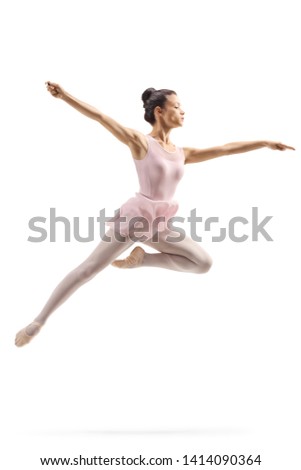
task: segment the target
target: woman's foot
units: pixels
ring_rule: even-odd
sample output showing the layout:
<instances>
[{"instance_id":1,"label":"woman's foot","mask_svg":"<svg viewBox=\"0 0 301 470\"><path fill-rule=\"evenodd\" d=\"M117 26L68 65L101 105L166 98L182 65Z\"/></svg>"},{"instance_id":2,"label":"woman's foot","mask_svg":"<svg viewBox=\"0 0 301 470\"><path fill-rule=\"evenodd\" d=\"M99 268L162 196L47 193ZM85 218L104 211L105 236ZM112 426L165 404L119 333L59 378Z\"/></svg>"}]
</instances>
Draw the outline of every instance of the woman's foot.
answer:
<instances>
[{"instance_id":1,"label":"woman's foot","mask_svg":"<svg viewBox=\"0 0 301 470\"><path fill-rule=\"evenodd\" d=\"M138 246L130 253L130 255L123 260L116 260L111 264L114 266L120 268L133 268L141 266L145 253L145 252L142 248Z\"/></svg>"},{"instance_id":2,"label":"woman's foot","mask_svg":"<svg viewBox=\"0 0 301 470\"><path fill-rule=\"evenodd\" d=\"M42 324L38 322L34 321L26 327L19 331L16 336L15 341L15 346L20 347L30 342L33 338L35 336L38 334L42 326Z\"/></svg>"}]
</instances>

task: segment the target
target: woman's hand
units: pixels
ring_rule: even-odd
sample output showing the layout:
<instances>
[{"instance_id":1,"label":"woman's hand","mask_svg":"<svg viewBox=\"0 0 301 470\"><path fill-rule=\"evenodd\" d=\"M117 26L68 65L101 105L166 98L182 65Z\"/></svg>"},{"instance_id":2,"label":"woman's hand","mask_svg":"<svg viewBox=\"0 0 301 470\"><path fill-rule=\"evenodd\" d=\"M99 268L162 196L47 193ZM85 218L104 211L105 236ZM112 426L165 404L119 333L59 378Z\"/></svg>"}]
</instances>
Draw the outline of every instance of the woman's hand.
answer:
<instances>
[{"instance_id":1,"label":"woman's hand","mask_svg":"<svg viewBox=\"0 0 301 470\"><path fill-rule=\"evenodd\" d=\"M47 85L47 89L51 94L53 96L57 98L63 98L65 94L65 92L61 86L60 88L60 85L48 81L44 83Z\"/></svg>"},{"instance_id":2,"label":"woman's hand","mask_svg":"<svg viewBox=\"0 0 301 470\"><path fill-rule=\"evenodd\" d=\"M275 142L267 141L266 144L267 147L273 150L278 150L282 151L287 149L294 150L296 149L294 148L286 145L279 142Z\"/></svg>"}]
</instances>

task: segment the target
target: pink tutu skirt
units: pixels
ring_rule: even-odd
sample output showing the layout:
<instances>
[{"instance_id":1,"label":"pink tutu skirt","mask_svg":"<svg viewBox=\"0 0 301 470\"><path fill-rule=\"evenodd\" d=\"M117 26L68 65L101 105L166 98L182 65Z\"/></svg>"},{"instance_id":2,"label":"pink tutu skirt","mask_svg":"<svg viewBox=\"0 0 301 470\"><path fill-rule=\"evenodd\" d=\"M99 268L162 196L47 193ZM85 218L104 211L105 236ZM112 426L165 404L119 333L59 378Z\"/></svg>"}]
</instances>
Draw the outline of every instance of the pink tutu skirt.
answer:
<instances>
[{"instance_id":1,"label":"pink tutu skirt","mask_svg":"<svg viewBox=\"0 0 301 470\"><path fill-rule=\"evenodd\" d=\"M168 201L164 200L154 200L147 197L140 193L136 193L136 195L125 202L120 208L115 216L105 223L117 234L123 236L127 236L134 237L138 242L140 238L143 241L153 237L156 233L168 229L168 222L176 213L178 209L178 203L172 200Z\"/></svg>"}]
</instances>

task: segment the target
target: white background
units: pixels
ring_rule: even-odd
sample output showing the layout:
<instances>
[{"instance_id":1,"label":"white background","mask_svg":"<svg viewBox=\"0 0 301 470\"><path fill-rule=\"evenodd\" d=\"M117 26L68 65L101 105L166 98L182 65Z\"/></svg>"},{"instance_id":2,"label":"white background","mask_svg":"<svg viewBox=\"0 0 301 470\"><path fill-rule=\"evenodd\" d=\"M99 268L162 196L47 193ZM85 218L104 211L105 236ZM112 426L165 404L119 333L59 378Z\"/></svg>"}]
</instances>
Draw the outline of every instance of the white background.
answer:
<instances>
[{"instance_id":1,"label":"white background","mask_svg":"<svg viewBox=\"0 0 301 470\"><path fill-rule=\"evenodd\" d=\"M261 454L264 470L299 469L300 425L300 241L300 49L300 28L296 1L135 1L12 1L1 6L0 24L1 54L1 287L0 353L1 357L1 469L40 469L39 457L117 456L174 457L217 454ZM236 244L228 238L220 243L211 242L213 233L204 233L202 245L215 260L210 273L201 276L151 268L124 272L109 267L74 294L52 317L36 339L21 350L14 346L14 334L35 317L59 280L87 257L99 241L66 243L58 227L58 242L29 243L28 220L35 216L49 217L49 207L55 207L58 215L80 217L83 236L89 219L105 207L110 214L139 188L129 151L104 129L46 93L45 80L58 82L73 95L95 106L127 126L148 133L151 127L143 120L141 93L148 87L176 89L186 113L186 124L172 135L175 144L203 148L241 140L276 140L296 147L296 151L278 152L266 149L188 166L176 196L180 204L179 215L187 216L194 207L200 217L218 216L223 227L234 215L248 218L250 225L237 227L237 235L248 233L248 241ZM258 207L260 220L269 215L274 216L266 227L274 241L251 240L251 207Z\"/></svg>"}]
</instances>

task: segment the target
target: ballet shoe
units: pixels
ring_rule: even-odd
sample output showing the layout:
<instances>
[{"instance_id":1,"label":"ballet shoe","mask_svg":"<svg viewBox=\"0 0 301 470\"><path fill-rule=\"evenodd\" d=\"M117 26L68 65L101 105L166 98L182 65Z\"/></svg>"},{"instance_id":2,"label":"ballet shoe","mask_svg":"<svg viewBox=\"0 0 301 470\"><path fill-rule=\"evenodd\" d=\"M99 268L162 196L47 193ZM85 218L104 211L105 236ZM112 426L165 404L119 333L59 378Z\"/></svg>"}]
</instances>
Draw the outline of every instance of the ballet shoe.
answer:
<instances>
[{"instance_id":1,"label":"ballet shoe","mask_svg":"<svg viewBox=\"0 0 301 470\"><path fill-rule=\"evenodd\" d=\"M110 264L113 266L120 268L132 268L141 266L145 253L145 251L139 246L133 249L129 256L122 260L116 260Z\"/></svg>"},{"instance_id":2,"label":"ballet shoe","mask_svg":"<svg viewBox=\"0 0 301 470\"><path fill-rule=\"evenodd\" d=\"M16 346L19 347L23 346L31 341L39 332L42 326L42 324L38 322L34 321L29 325L21 330L16 334L15 343ZM26 329L32 325L33 325L37 327L36 332L35 330L34 334L30 335L26 332Z\"/></svg>"}]
</instances>

